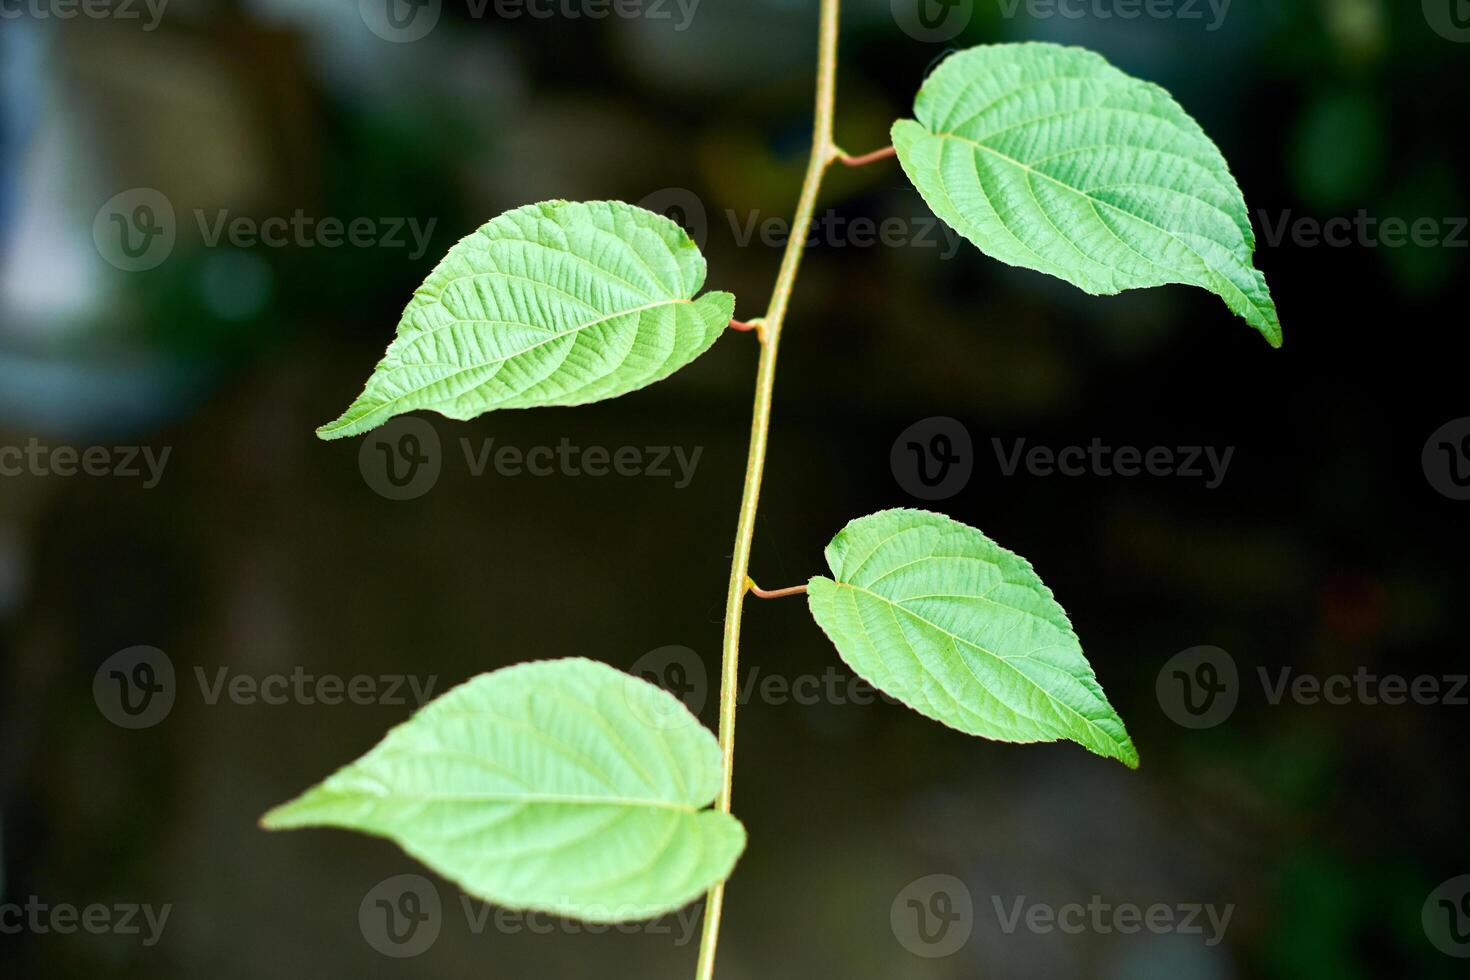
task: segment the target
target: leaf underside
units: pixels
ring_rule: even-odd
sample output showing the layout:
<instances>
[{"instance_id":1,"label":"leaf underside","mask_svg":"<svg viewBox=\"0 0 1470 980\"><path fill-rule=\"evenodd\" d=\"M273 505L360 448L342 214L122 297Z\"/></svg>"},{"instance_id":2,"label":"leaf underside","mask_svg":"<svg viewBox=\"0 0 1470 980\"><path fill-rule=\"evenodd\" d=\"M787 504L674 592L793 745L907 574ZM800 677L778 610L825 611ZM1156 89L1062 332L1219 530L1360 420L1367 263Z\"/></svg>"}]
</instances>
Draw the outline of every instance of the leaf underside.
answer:
<instances>
[{"instance_id":1,"label":"leaf underside","mask_svg":"<svg viewBox=\"0 0 1470 980\"><path fill-rule=\"evenodd\" d=\"M366 754L299 798L267 813L261 824L268 829L333 826L386 837L473 896L513 909L534 909L599 923L652 918L687 904L729 875L745 843L745 828L729 814L707 809L720 785L720 752L715 739L675 697L648 683L591 660L568 659L522 664L479 676L431 702Z\"/></svg>"},{"instance_id":2,"label":"leaf underside","mask_svg":"<svg viewBox=\"0 0 1470 980\"><path fill-rule=\"evenodd\" d=\"M1252 267L1255 241L1243 195L1216 145L1164 89L1121 72L1092 51L1043 43L978 46L951 56L929 76L915 100L915 120L896 121L891 134L903 169L934 212L987 254L1006 263L1051 274L1096 295L1174 283L1198 286L1213 292L1276 347L1281 345L1281 327L1264 275Z\"/></svg>"},{"instance_id":3,"label":"leaf underside","mask_svg":"<svg viewBox=\"0 0 1470 980\"><path fill-rule=\"evenodd\" d=\"M1075 741L1094 752L1136 768L1139 756L1122 722L1105 697L1063 610L1026 560L998 546L979 531L941 515L917 510L888 510L850 522L825 550L833 578L814 577L807 588L810 611L846 663L867 681L921 713L963 732L1008 742Z\"/></svg>"},{"instance_id":4,"label":"leaf underside","mask_svg":"<svg viewBox=\"0 0 1470 980\"><path fill-rule=\"evenodd\" d=\"M332 439L363 433L402 413L425 408L455 419L468 419L493 409L582 404L626 394L667 377L706 351L728 326L735 300L729 293L713 292L694 298L705 278L706 265L696 245L678 225L662 216L622 202L551 202L529 205L500 215L454 246L415 293L402 316L396 336L359 397L340 418L316 430L321 438Z\"/></svg>"}]
</instances>

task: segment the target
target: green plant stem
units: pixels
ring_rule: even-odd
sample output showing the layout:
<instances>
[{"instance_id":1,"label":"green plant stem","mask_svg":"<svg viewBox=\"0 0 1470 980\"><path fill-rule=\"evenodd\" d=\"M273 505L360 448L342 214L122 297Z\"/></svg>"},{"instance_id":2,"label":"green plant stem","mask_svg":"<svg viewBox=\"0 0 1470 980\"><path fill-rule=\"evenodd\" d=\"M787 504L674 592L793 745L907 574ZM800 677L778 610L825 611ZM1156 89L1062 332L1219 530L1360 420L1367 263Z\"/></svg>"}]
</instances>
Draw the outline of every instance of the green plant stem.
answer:
<instances>
[{"instance_id":1,"label":"green plant stem","mask_svg":"<svg viewBox=\"0 0 1470 980\"><path fill-rule=\"evenodd\" d=\"M762 589L752 579L749 583L749 592L759 598L768 600L782 598L807 593L809 587L805 584L773 590Z\"/></svg>"},{"instance_id":2,"label":"green plant stem","mask_svg":"<svg viewBox=\"0 0 1470 980\"><path fill-rule=\"evenodd\" d=\"M896 148L891 145L865 154L854 156L849 154L839 148L836 157L837 162L849 167L860 167L896 156Z\"/></svg>"},{"instance_id":3,"label":"green plant stem","mask_svg":"<svg viewBox=\"0 0 1470 980\"><path fill-rule=\"evenodd\" d=\"M760 325L759 336L761 345L747 465L729 581L722 648L719 741L722 752L722 779L717 805L725 813L731 812L740 631L744 597L750 586L748 568L768 440L779 341L799 267L823 177L838 154L833 139L839 0L821 0L814 126L811 153L769 308ZM725 887L723 881L710 890L706 903L696 980L713 980Z\"/></svg>"}]
</instances>

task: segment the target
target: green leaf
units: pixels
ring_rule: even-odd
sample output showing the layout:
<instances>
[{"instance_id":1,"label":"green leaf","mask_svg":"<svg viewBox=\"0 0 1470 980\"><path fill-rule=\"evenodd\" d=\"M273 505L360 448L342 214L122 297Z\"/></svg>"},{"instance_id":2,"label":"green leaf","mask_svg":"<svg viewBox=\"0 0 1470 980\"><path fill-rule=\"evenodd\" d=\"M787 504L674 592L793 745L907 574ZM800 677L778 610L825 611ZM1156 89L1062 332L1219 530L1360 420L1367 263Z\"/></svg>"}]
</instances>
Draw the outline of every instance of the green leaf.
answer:
<instances>
[{"instance_id":1,"label":"green leaf","mask_svg":"<svg viewBox=\"0 0 1470 980\"><path fill-rule=\"evenodd\" d=\"M1255 242L1243 196L1217 146L1163 88L1126 75L1089 50L1039 43L978 46L949 57L926 80L915 101L916 120L900 120L893 125L893 141L904 170L934 212L985 253L1004 262L1054 275L1094 294L1112 295L1125 289L1179 283L1211 290L1275 346L1281 346L1281 326L1265 278L1252 264Z\"/></svg>"},{"instance_id":2,"label":"green leaf","mask_svg":"<svg viewBox=\"0 0 1470 980\"><path fill-rule=\"evenodd\" d=\"M397 335L360 396L339 419L316 430L323 440L363 433L402 413L425 408L455 419L468 419L493 409L582 404L621 395L662 380L706 351L729 325L735 298L715 291L694 299L705 278L706 265L696 245L678 225L662 216L623 202L551 202L529 205L500 215L454 246L414 294L399 323Z\"/></svg>"},{"instance_id":3,"label":"green leaf","mask_svg":"<svg viewBox=\"0 0 1470 980\"><path fill-rule=\"evenodd\" d=\"M998 546L979 531L938 514L915 510L889 510L851 521L825 550L835 580L815 576L808 585L809 609L847 664L872 685L925 715L963 732L1012 743L1072 739L1094 752L1136 768L1139 758L1122 722L1105 697L1066 616L1026 560Z\"/></svg>"},{"instance_id":4,"label":"green leaf","mask_svg":"<svg viewBox=\"0 0 1470 980\"><path fill-rule=\"evenodd\" d=\"M580 658L522 664L479 676L436 699L390 733L377 747L299 798L269 812L261 822L268 830L330 825L385 837L474 896L512 909L534 909L590 921L613 922L649 918L685 905L728 876L746 841L743 825L726 813L707 809L719 788L721 755L715 739L671 694L603 664Z\"/></svg>"}]
</instances>

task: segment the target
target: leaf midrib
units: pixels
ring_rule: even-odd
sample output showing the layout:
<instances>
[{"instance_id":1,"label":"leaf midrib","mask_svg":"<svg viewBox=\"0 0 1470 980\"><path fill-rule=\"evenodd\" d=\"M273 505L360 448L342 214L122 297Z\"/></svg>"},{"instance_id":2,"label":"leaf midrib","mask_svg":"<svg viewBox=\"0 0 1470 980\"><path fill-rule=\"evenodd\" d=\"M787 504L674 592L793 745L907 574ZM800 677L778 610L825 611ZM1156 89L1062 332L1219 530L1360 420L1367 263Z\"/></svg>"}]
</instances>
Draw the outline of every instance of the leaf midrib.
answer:
<instances>
[{"instance_id":1,"label":"leaf midrib","mask_svg":"<svg viewBox=\"0 0 1470 980\"><path fill-rule=\"evenodd\" d=\"M1175 233L1156 224L1141 216L1054 177L981 142L949 132L934 132L930 134L940 139L950 139L989 153L1027 173L1040 177L1091 202L1095 208L1099 205L1145 225L1168 237L1196 256L1203 266L1213 272L1251 308L1260 309L1255 301L1189 242ZM1150 257L1144 256L1157 268L1173 272ZM1076 249L1076 243L1063 233L1061 238ZM1229 251L1230 246L1225 243L1216 242ZM1204 205L1211 202L1199 201Z\"/></svg>"},{"instance_id":2,"label":"leaf midrib","mask_svg":"<svg viewBox=\"0 0 1470 980\"><path fill-rule=\"evenodd\" d=\"M438 384L444 383L464 374L525 356L537 349L562 338L618 318L642 313L652 309L683 304L694 305L696 300L674 298L615 312L550 335L537 343L509 355L464 366L441 377L407 391L390 400L379 403L355 418L331 428L324 428L323 432L333 432L360 422L362 418L390 409ZM479 322L500 322L452 317L448 322L435 326L433 331ZM426 366L421 362L393 365L397 369L411 369ZM422 332L412 335L417 338Z\"/></svg>"},{"instance_id":3,"label":"leaf midrib","mask_svg":"<svg viewBox=\"0 0 1470 980\"><path fill-rule=\"evenodd\" d=\"M1039 692L1064 712L1073 716L1090 730L1099 734L1110 744L1117 746L1121 752L1125 744L1104 729L1096 722L1088 718L1072 707L1061 701L1048 690L1010 663L1013 658L1003 656L950 631L897 602L864 587L834 580L835 586L848 588L876 599L950 638L954 642L976 650L988 656L1009 669L1025 683ZM1029 614L1022 610L1001 604L986 598L988 602L1024 616ZM974 677L976 683L988 688L979 677Z\"/></svg>"},{"instance_id":4,"label":"leaf midrib","mask_svg":"<svg viewBox=\"0 0 1470 980\"><path fill-rule=\"evenodd\" d=\"M519 794L499 793L454 793L412 792L391 789L382 793L368 793L357 789L351 794L378 800L399 800L415 803L460 803L540 805L599 806L661 810L693 815L706 811L707 807L695 807L689 804L624 797L599 797L568 794L534 793Z\"/></svg>"}]
</instances>

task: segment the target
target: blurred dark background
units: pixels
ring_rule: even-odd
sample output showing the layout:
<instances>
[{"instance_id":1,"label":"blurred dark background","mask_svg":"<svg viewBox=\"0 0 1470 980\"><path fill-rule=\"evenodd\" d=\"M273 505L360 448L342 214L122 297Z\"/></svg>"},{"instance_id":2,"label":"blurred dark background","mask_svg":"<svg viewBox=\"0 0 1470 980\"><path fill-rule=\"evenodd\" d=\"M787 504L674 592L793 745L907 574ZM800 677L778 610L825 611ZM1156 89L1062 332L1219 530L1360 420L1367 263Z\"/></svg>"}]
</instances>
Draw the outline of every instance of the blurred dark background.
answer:
<instances>
[{"instance_id":1,"label":"blurred dark background","mask_svg":"<svg viewBox=\"0 0 1470 980\"><path fill-rule=\"evenodd\" d=\"M503 210L546 198L645 200L686 223L706 247L710 287L734 291L742 318L763 312L782 244L749 223L789 220L808 150L816 24L815 0L649 1L603 19L566 0L545 17L448 0L395 10L433 28L409 41L373 0L169 0L158 18L140 1L61 20L55 0L26 0L0 23L0 446L107 450L111 475L88 475L36 450L0 478L0 903L170 907L162 934L12 929L0 935L0 973L54 978L688 977L696 948L679 926L629 935L474 925L445 881L438 941L413 959L379 953L358 911L380 881L422 869L389 844L338 832L265 835L256 817L368 749L413 703L270 705L208 695L195 674L434 677L438 689L519 660L586 655L628 670L664 647L686 647L717 678L723 595L745 456L756 342L735 333L670 381L603 405L430 421L442 444L437 484L407 501L378 493L360 440L323 444L312 433L357 394L415 287L450 244ZM855 154L883 145L933 62L953 47L1024 38L1083 44L1170 90L1218 141L1245 191L1287 337L1276 353L1209 294L1176 286L1100 300L945 242L893 161L830 175L785 334L768 473L751 572L769 588L823 573L822 547L848 519L892 505L941 509L1030 558L1064 605L1144 760L1136 774L1069 744L1012 747L958 735L896 705L756 697L740 711L735 806L752 837L727 894L720 977L1224 979L1464 976L1466 948L1425 929L1435 890L1470 871L1465 802L1467 692L1429 704L1273 702L1259 675L1464 675L1467 504L1430 434L1468 415L1463 330L1470 6L1457 0L1292 0L1163 6L1175 14L1124 19L1108 0L1072 6L1081 16L981 0L916 13L911 0L846 0L836 138ZM1004 474L994 440L1005 446L1234 447L1225 477ZM692 478L473 473L462 448L495 446L672 447L700 455ZM1233 909L1222 942L1185 931L1005 931L996 908L1071 903ZM747 606L743 666L756 679L848 676L799 599ZM93 685L110 657L139 645L160 649L177 672L172 711L141 728L116 724ZM945 500L918 500L890 452L905 429L941 416L972 436L972 477ZM948 956L926 956L889 914L915 881L952 874L973 899L973 934ZM1238 671L1236 710L1205 728L1175 722L1170 659L1202 645L1221 649ZM321 227L257 243L213 229L296 217L361 224L371 243L327 245ZM1312 244L1312 224L1360 215L1434 223L1398 247L1370 234ZM126 447L170 453L157 481L126 475ZM857 241L854 219L898 222L899 244ZM716 695L705 685L701 718L714 727Z\"/></svg>"}]
</instances>

